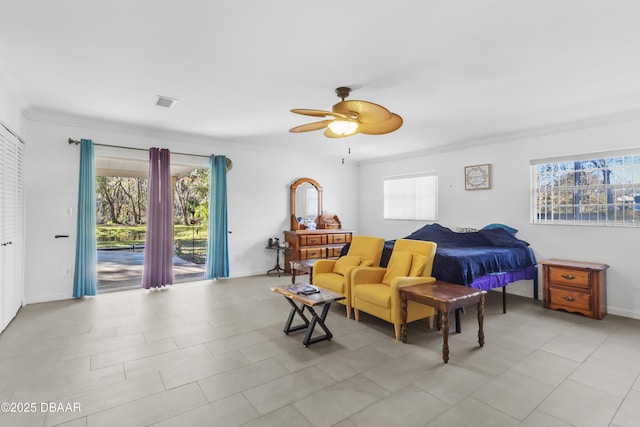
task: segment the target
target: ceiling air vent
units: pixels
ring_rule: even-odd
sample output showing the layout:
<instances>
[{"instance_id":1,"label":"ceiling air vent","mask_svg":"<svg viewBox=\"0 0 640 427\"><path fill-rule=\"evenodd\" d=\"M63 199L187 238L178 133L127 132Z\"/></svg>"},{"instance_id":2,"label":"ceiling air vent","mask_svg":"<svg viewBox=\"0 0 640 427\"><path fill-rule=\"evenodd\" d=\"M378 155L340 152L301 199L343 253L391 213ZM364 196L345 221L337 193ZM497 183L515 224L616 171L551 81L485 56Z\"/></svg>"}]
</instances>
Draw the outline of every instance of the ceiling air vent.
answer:
<instances>
[{"instance_id":1,"label":"ceiling air vent","mask_svg":"<svg viewBox=\"0 0 640 427\"><path fill-rule=\"evenodd\" d=\"M176 99L160 95L158 95L158 100L157 98L156 105L159 106L169 108L178 100Z\"/></svg>"}]
</instances>

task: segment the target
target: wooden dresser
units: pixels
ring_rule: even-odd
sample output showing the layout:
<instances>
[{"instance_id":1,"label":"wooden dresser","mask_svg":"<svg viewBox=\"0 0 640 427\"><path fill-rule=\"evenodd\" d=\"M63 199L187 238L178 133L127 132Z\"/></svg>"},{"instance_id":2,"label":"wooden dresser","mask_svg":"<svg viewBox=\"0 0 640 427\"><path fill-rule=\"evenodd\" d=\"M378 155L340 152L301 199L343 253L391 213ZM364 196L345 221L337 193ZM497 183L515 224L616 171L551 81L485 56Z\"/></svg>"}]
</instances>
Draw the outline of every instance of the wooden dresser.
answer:
<instances>
[{"instance_id":1,"label":"wooden dresser","mask_svg":"<svg viewBox=\"0 0 640 427\"><path fill-rule=\"evenodd\" d=\"M542 273L543 281L543 300L545 308L575 312L591 318L601 319L607 314L606 293L606 270L609 265L596 263L551 259L539 262L543 267Z\"/></svg>"},{"instance_id":2,"label":"wooden dresser","mask_svg":"<svg viewBox=\"0 0 640 427\"><path fill-rule=\"evenodd\" d=\"M346 243L351 242L353 232L341 229L321 229L319 230L302 230L284 231L285 242L288 243L289 249L285 250L285 271L290 274L290 261L338 257L343 247Z\"/></svg>"}]
</instances>

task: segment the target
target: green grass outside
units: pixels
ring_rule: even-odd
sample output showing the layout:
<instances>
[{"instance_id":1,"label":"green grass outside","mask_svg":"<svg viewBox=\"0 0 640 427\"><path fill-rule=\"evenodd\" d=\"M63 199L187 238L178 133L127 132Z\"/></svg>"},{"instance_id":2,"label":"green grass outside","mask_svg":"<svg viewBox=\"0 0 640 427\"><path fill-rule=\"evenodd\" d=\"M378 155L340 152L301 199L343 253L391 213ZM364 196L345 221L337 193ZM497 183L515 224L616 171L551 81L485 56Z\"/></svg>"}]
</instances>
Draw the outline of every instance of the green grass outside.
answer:
<instances>
[{"instance_id":1,"label":"green grass outside","mask_svg":"<svg viewBox=\"0 0 640 427\"><path fill-rule=\"evenodd\" d=\"M183 259L200 264L205 264L206 248L208 233L207 227L199 226L196 227L174 224L174 245L176 255ZM130 248L134 245L142 247L145 243L146 226L108 225L101 224L96 226L97 249L105 249Z\"/></svg>"}]
</instances>

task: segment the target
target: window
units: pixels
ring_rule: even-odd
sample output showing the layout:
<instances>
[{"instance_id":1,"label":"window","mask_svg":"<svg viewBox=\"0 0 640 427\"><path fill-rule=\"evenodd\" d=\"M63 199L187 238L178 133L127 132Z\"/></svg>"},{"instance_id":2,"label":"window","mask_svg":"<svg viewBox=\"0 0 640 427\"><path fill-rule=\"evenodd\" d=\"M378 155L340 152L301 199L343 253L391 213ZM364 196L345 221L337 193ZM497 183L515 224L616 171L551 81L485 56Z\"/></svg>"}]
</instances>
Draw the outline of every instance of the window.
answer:
<instances>
[{"instance_id":1,"label":"window","mask_svg":"<svg viewBox=\"0 0 640 427\"><path fill-rule=\"evenodd\" d=\"M532 161L532 222L536 224L554 224L640 227L640 148L635 149L562 158Z\"/></svg>"},{"instance_id":2,"label":"window","mask_svg":"<svg viewBox=\"0 0 640 427\"><path fill-rule=\"evenodd\" d=\"M437 220L437 175L434 171L414 174L384 177L384 219L423 220Z\"/></svg>"}]
</instances>

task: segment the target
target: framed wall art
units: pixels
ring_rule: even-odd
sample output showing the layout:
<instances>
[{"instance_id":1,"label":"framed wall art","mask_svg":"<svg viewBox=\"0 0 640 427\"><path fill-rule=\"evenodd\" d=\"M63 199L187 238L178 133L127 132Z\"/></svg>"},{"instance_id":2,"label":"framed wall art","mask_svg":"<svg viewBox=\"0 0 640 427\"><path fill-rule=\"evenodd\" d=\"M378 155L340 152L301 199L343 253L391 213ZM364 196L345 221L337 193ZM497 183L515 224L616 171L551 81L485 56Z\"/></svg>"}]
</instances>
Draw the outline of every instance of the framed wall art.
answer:
<instances>
[{"instance_id":1,"label":"framed wall art","mask_svg":"<svg viewBox=\"0 0 640 427\"><path fill-rule=\"evenodd\" d=\"M491 189L491 164L483 164L481 165L466 166L464 171L465 173L465 190Z\"/></svg>"}]
</instances>

